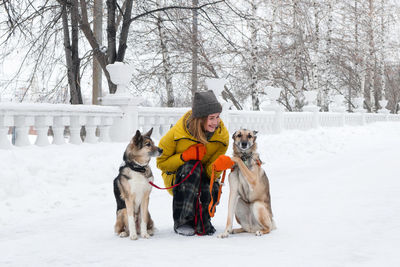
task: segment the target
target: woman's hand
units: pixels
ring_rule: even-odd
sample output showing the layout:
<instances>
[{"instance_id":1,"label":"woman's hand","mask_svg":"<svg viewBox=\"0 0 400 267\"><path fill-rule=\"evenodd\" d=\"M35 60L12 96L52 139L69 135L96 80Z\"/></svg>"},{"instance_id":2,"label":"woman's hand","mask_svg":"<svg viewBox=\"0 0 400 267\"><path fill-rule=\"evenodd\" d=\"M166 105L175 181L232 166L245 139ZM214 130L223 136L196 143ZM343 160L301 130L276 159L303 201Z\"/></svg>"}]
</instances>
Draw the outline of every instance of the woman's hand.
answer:
<instances>
[{"instance_id":1,"label":"woman's hand","mask_svg":"<svg viewBox=\"0 0 400 267\"><path fill-rule=\"evenodd\" d=\"M220 155L214 162L213 165L216 171L223 171L229 169L231 169L235 163L229 156L224 155Z\"/></svg>"},{"instance_id":2,"label":"woman's hand","mask_svg":"<svg viewBox=\"0 0 400 267\"><path fill-rule=\"evenodd\" d=\"M206 153L206 149L204 145L200 143L199 144L193 145L191 146L181 154L181 157L183 161L196 160L202 160L204 156Z\"/></svg>"}]
</instances>

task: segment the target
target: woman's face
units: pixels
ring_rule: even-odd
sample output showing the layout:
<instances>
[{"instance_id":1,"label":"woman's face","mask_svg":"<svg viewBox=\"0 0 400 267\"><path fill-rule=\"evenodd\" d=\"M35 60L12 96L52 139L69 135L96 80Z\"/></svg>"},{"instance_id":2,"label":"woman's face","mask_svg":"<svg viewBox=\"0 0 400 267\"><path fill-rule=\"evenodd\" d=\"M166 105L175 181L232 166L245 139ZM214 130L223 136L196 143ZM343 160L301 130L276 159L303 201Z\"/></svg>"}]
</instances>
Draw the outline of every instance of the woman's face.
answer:
<instances>
[{"instance_id":1,"label":"woman's face","mask_svg":"<svg viewBox=\"0 0 400 267\"><path fill-rule=\"evenodd\" d=\"M204 129L209 132L214 132L218 126L220 122L220 113L216 113L208 115L207 119L204 126Z\"/></svg>"}]
</instances>

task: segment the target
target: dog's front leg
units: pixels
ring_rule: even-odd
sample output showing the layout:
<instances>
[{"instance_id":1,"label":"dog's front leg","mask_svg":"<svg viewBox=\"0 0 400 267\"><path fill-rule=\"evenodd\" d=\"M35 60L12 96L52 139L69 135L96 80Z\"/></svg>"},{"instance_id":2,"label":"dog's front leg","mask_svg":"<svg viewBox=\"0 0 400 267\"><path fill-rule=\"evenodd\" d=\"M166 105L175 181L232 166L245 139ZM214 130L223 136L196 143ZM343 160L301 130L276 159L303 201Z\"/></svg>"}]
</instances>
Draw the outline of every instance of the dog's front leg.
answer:
<instances>
[{"instance_id":1,"label":"dog's front leg","mask_svg":"<svg viewBox=\"0 0 400 267\"><path fill-rule=\"evenodd\" d=\"M125 203L126 204L128 220L129 236L131 240L135 240L138 239L137 234L135 222L134 213L134 197L130 197Z\"/></svg>"},{"instance_id":2,"label":"dog's front leg","mask_svg":"<svg viewBox=\"0 0 400 267\"><path fill-rule=\"evenodd\" d=\"M232 233L233 220L233 216L234 216L237 204L239 195L238 194L239 179L238 174L237 172L232 172L229 176L229 181L230 189L228 205L228 213L226 227L224 233L223 233L217 236L220 238L224 238L228 237L230 233Z\"/></svg>"},{"instance_id":3,"label":"dog's front leg","mask_svg":"<svg viewBox=\"0 0 400 267\"><path fill-rule=\"evenodd\" d=\"M149 238L150 237L147 231L147 226L149 218L148 217L148 211L149 197L150 191L145 193L142 200L140 209L141 215L140 229L141 237L145 238Z\"/></svg>"},{"instance_id":4,"label":"dog's front leg","mask_svg":"<svg viewBox=\"0 0 400 267\"><path fill-rule=\"evenodd\" d=\"M232 157L232 159L238 166L240 170L240 171L246 179L249 185L251 191L252 190L255 188L257 180L257 168L252 168L255 170L251 171L250 171L246 165L244 163L239 157Z\"/></svg>"}]
</instances>

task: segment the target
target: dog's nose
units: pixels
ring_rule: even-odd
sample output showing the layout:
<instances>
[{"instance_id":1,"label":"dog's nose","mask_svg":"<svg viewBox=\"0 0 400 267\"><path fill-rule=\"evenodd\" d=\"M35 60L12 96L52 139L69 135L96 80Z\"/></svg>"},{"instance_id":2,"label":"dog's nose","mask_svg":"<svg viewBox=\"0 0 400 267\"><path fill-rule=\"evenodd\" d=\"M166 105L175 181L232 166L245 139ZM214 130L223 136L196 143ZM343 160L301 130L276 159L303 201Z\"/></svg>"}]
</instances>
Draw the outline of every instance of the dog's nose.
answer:
<instances>
[{"instance_id":1,"label":"dog's nose","mask_svg":"<svg viewBox=\"0 0 400 267\"><path fill-rule=\"evenodd\" d=\"M163 149L159 148L158 149L159 153L162 154L163 153Z\"/></svg>"},{"instance_id":2,"label":"dog's nose","mask_svg":"<svg viewBox=\"0 0 400 267\"><path fill-rule=\"evenodd\" d=\"M247 146L247 142L242 142L242 148L246 148Z\"/></svg>"}]
</instances>

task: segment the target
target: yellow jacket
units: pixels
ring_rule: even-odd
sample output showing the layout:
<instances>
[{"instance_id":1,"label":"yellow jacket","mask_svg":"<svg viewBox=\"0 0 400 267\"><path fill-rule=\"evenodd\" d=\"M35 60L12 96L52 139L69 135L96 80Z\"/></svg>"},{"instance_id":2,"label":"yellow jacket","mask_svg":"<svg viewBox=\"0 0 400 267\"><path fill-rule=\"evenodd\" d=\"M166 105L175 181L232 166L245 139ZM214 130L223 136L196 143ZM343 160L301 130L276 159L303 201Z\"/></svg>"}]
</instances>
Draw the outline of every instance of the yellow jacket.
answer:
<instances>
[{"instance_id":1,"label":"yellow jacket","mask_svg":"<svg viewBox=\"0 0 400 267\"><path fill-rule=\"evenodd\" d=\"M166 187L173 185L176 176L176 172L179 167L185 163L181 158L181 154L192 145L199 143L189 132L187 129L187 121L193 111L188 111L160 140L159 147L163 149L163 152L161 156L157 158L157 166L162 172L162 176ZM229 143L229 134L227 129L220 120L220 124L206 145L206 153L201 162L205 168L207 176L211 178L212 168L212 163L221 155L226 153ZM215 172L215 178L220 176L221 172ZM172 195L172 189L167 190Z\"/></svg>"}]
</instances>

